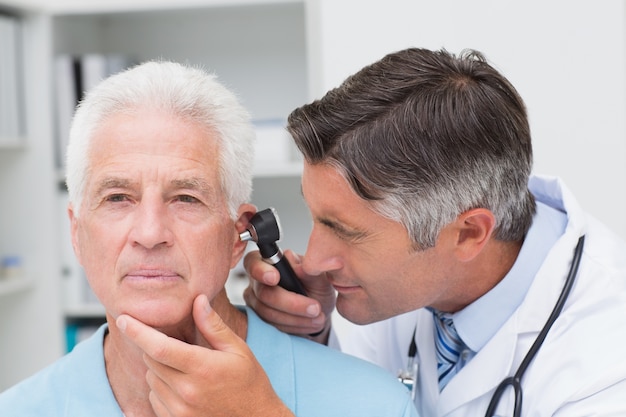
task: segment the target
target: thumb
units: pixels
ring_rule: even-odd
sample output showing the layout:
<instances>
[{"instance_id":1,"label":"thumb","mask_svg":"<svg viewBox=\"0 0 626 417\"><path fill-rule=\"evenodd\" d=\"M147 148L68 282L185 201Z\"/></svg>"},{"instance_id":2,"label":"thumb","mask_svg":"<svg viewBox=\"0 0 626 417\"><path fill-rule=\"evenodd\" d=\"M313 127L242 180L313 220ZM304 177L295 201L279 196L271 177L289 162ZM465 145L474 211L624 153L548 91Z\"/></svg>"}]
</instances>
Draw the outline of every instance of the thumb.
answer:
<instances>
[{"instance_id":1,"label":"thumb","mask_svg":"<svg viewBox=\"0 0 626 417\"><path fill-rule=\"evenodd\" d=\"M215 350L227 352L240 352L242 348L247 349L246 343L229 327L224 322L218 314L211 306L206 295L202 294L194 299L193 312L193 317L197 328L201 335L211 347Z\"/></svg>"}]
</instances>

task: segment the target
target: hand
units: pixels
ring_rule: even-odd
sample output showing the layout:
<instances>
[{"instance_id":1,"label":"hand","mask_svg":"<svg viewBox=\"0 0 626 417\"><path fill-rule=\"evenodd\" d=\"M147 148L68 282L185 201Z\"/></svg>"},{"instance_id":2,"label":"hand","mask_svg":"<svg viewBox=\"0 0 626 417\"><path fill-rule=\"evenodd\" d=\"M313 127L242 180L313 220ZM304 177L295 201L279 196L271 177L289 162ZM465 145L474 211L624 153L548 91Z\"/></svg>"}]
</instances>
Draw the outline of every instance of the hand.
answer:
<instances>
[{"instance_id":1,"label":"hand","mask_svg":"<svg viewBox=\"0 0 626 417\"><path fill-rule=\"evenodd\" d=\"M249 252L244 259L244 266L250 278L250 284L244 292L244 298L247 304L262 318L284 332L308 337L321 343L326 343L331 325L331 314L335 306L336 295L334 290L325 276L313 276L305 274L303 270L300 257L288 249L284 254L307 291L308 297L285 290L277 285L280 278L278 271L272 266L263 261L258 251ZM322 331L315 337L308 336Z\"/></svg>"},{"instance_id":2,"label":"hand","mask_svg":"<svg viewBox=\"0 0 626 417\"><path fill-rule=\"evenodd\" d=\"M167 336L127 315L122 315L115 321L121 332L145 352L144 360L148 368L146 379L151 390L149 399L157 417L224 416L293 416L273 390L266 374L244 341L225 325L217 313L210 306L206 296L200 295L194 300L193 317L200 334L213 349L187 343Z\"/></svg>"}]
</instances>

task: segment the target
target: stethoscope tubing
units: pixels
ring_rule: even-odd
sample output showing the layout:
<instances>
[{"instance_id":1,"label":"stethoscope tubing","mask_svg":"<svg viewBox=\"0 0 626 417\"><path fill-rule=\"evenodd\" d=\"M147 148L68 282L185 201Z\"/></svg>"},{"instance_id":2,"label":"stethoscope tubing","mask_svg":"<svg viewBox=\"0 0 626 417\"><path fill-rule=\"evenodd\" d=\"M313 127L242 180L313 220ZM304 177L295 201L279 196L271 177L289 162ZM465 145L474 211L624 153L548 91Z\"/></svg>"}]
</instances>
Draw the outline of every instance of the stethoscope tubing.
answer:
<instances>
[{"instance_id":1,"label":"stethoscope tubing","mask_svg":"<svg viewBox=\"0 0 626 417\"><path fill-rule=\"evenodd\" d=\"M522 408L522 391L521 380L527 368L533 359L543 343L550 329L559 316L567 300L573 286L578 270L584 246L585 235L582 235L579 239L576 247L568 275L561 293L555 305L551 314L531 347L518 368L514 376L504 379L497 387L490 401L485 417L493 417L496 408L500 401L503 394L507 387L512 387L514 391L515 400L513 417L520 417Z\"/></svg>"}]
</instances>

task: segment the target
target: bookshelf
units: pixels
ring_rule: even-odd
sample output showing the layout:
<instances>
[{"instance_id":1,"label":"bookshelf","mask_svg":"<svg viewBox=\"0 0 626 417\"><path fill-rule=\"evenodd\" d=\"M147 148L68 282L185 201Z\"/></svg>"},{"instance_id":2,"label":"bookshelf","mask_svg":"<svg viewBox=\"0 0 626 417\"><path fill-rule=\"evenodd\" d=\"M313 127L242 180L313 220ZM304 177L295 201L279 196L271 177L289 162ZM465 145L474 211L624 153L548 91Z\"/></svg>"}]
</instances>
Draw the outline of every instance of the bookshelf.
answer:
<instances>
[{"instance_id":1,"label":"bookshelf","mask_svg":"<svg viewBox=\"0 0 626 417\"><path fill-rule=\"evenodd\" d=\"M0 148L19 148L22 142L23 128L23 105L22 100L23 94L21 74L22 72L21 61L22 26L20 16L7 12L3 13L0 10L0 51L2 51L2 58L0 62Z\"/></svg>"},{"instance_id":2,"label":"bookshelf","mask_svg":"<svg viewBox=\"0 0 626 417\"><path fill-rule=\"evenodd\" d=\"M54 212L56 195L55 166L51 157L54 153L52 137L50 56L50 18L46 14L13 6L9 11L20 20L20 47L17 64L20 69L23 126L18 143L0 149L0 193L2 200L0 211L0 257L17 256L21 259L21 276L0 282L0 370L0 390L33 373L55 360L64 352L62 310L60 301L59 278L60 264L58 254L60 229ZM0 0L0 9L5 10L4 3Z\"/></svg>"}]
</instances>

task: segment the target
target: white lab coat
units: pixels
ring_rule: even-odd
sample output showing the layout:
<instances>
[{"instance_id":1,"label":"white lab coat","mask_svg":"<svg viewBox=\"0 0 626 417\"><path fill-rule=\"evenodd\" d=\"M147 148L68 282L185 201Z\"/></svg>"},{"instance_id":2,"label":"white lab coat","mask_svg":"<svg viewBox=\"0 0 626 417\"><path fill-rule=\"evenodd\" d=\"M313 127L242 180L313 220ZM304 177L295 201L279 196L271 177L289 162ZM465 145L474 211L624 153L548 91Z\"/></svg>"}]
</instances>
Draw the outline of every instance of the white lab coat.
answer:
<instances>
[{"instance_id":1,"label":"white lab coat","mask_svg":"<svg viewBox=\"0 0 626 417\"><path fill-rule=\"evenodd\" d=\"M626 416L626 245L603 226L583 212L570 193L558 179L533 177L529 186L538 200L567 213L568 223L564 234L553 247L534 280L523 303L497 333L448 384L440 394L437 387L436 364L434 349L432 314L421 309L385 321L350 329L350 333L340 337L343 350L376 363L395 373L405 366L410 338L417 323L419 370L416 406L422 417L446 416L455 417L475 417L484 415L495 388L505 377L513 375L550 314L562 289L578 239L582 234L586 234L585 246L577 278L567 303L522 380L523 392L522 416L577 416ZM504 394L497 415L512 415L512 395Z\"/></svg>"}]
</instances>

